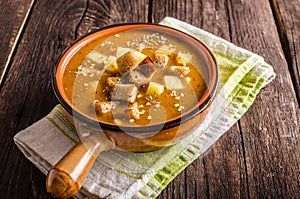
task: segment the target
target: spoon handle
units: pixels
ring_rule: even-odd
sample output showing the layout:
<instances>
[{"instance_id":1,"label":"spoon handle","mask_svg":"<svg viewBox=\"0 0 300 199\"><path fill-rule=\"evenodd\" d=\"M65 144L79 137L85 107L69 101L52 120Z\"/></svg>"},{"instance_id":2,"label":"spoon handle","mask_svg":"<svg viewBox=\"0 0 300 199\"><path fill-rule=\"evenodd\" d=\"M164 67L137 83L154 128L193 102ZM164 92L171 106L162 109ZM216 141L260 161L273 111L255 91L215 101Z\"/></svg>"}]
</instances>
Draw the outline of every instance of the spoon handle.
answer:
<instances>
[{"instance_id":1,"label":"spoon handle","mask_svg":"<svg viewBox=\"0 0 300 199\"><path fill-rule=\"evenodd\" d=\"M61 198L68 198L76 194L80 189L83 182L89 171L93 165L96 158L101 151L107 150L105 146L99 143L95 142L87 142L83 143L80 141L49 171L46 180L46 186L47 192L51 193L54 197Z\"/></svg>"}]
</instances>

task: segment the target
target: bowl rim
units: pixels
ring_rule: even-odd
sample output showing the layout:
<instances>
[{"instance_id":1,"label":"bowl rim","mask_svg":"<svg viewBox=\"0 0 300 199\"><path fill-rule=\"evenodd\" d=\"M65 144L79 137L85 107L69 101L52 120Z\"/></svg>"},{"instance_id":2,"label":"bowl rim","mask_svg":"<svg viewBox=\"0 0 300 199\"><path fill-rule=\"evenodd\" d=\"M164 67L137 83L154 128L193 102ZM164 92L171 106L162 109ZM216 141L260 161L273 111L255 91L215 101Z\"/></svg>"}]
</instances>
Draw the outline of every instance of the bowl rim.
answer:
<instances>
[{"instance_id":1,"label":"bowl rim","mask_svg":"<svg viewBox=\"0 0 300 199\"><path fill-rule=\"evenodd\" d=\"M206 45L201 41L190 35L186 33L171 27L163 25L152 23L123 23L119 24L115 24L103 27L96 30L92 31L73 41L62 53L59 57L55 65L52 75L51 82L54 93L59 102L66 111L74 117L85 123L94 127L103 129L116 132L128 132L135 133L154 132L158 130L163 130L172 128L184 123L192 119L198 115L206 109L214 97L215 97L219 82L219 74L218 65L215 57ZM163 123L156 123L149 125L136 125L138 126L120 125L101 121L87 117L73 106L69 100L69 104L64 98L60 91L57 81L58 68L61 73L65 71L58 67L62 65L68 55L72 55L71 58L77 51L74 53L73 51L81 48L85 45L79 45L89 38L95 37L100 38L95 36L100 32L115 28L121 27L125 26L131 26L135 27L137 26L141 28L146 27L153 27L162 28L166 30L170 30L186 36L186 38L193 40L201 46L203 50L207 53L209 59L212 64L212 69L208 69L209 75L209 85L207 85L207 88L204 93L198 101L196 105L191 108L186 112L178 117L168 120Z\"/></svg>"}]
</instances>

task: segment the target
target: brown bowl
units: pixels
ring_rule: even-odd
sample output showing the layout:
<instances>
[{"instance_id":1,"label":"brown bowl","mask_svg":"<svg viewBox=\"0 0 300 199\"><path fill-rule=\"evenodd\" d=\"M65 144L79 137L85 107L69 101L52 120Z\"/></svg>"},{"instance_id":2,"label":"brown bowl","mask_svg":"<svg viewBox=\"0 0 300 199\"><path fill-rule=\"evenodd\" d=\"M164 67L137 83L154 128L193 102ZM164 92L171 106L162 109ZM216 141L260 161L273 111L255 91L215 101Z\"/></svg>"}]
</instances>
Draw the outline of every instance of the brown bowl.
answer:
<instances>
[{"instance_id":1,"label":"brown bowl","mask_svg":"<svg viewBox=\"0 0 300 199\"><path fill-rule=\"evenodd\" d=\"M66 50L60 59L54 73L53 84L54 91L60 103L66 111L66 114L70 121L76 120L91 131L96 132L89 141L82 146L82 142L75 147L77 155L68 155L73 158L66 158L57 164L49 173L47 177L47 190L56 196L61 197L68 197L79 191L82 182L85 176L88 171L87 167L91 166L94 161L90 161L103 150L107 150L111 148L120 149L132 152L145 152L154 150L171 145L179 141L200 125L207 112L211 102L216 92L218 84L218 69L216 61L213 55L203 43L196 39L180 31L164 26L153 24L123 24L119 25L110 26L90 34L77 41ZM63 76L66 66L73 56L82 48L88 44L100 38L119 33L123 31L137 29L139 28L153 29L173 37L191 47L196 53L197 57L200 57L204 66L205 79L207 88L197 104L179 117L174 118L161 123L142 126L118 125L110 123L99 121L83 113L74 106L67 97L65 91L63 83ZM90 157L83 166L83 171L75 177L70 175L78 163L83 159L78 157L79 152L81 154L92 153ZM103 146L99 148L99 143ZM97 144L97 150L94 149ZM90 151L97 151L97 153L92 152Z\"/></svg>"}]
</instances>

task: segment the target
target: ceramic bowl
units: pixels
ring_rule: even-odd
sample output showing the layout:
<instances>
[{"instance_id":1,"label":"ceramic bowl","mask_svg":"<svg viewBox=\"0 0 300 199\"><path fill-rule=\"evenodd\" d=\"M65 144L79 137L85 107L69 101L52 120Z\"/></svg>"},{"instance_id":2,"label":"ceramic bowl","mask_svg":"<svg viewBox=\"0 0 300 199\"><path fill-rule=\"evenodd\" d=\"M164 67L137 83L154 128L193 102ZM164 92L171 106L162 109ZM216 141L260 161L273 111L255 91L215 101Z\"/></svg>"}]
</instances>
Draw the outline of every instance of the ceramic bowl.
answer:
<instances>
[{"instance_id":1,"label":"ceramic bowl","mask_svg":"<svg viewBox=\"0 0 300 199\"><path fill-rule=\"evenodd\" d=\"M54 72L53 87L58 100L66 111L66 114L72 122L74 117L94 129L101 129L109 138L113 142L115 147L128 151L141 152L154 150L177 142L187 135L200 125L207 112L211 102L216 92L218 84L218 67L215 58L208 48L200 41L182 32L169 27L153 24L124 24L106 27L90 34L78 40L67 49L61 57ZM179 117L166 121L163 123L141 126L131 126L126 125L122 126L111 123L101 122L87 116L75 107L66 96L63 80L63 76L67 64L80 49L92 42L100 38L116 34L124 31L137 29L139 28L147 28L157 30L176 38L179 41L184 43L192 48L196 54L196 56L201 58L203 63L204 72L206 75L206 80L207 88L202 96L194 107ZM144 136L150 134L152 136Z\"/></svg>"}]
</instances>

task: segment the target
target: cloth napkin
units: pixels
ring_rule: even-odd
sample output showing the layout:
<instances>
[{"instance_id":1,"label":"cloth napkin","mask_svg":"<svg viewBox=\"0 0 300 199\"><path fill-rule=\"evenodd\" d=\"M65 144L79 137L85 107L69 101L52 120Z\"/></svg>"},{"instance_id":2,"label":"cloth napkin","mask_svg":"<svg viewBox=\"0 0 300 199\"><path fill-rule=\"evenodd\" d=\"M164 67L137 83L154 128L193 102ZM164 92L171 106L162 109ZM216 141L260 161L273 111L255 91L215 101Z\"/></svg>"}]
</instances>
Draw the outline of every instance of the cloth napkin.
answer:
<instances>
[{"instance_id":1,"label":"cloth napkin","mask_svg":"<svg viewBox=\"0 0 300 199\"><path fill-rule=\"evenodd\" d=\"M164 188L185 168L213 145L248 109L261 89L269 83L275 76L272 66L266 63L263 58L253 53L238 47L229 42L191 25L170 17L166 17L159 24L172 27L187 33L200 40L211 50L217 60L220 73L220 82L217 94L212 104L209 112L202 125L189 136L173 146L164 148L157 151L145 153L133 153L111 150L101 153L98 157L93 167L87 177L80 192L76 196L80 198L86 197L93 198L156 198ZM57 105L50 114L40 120L24 130L18 133L14 138L15 143L28 159L45 174L79 139L75 128L65 117L61 106Z\"/></svg>"}]
</instances>

